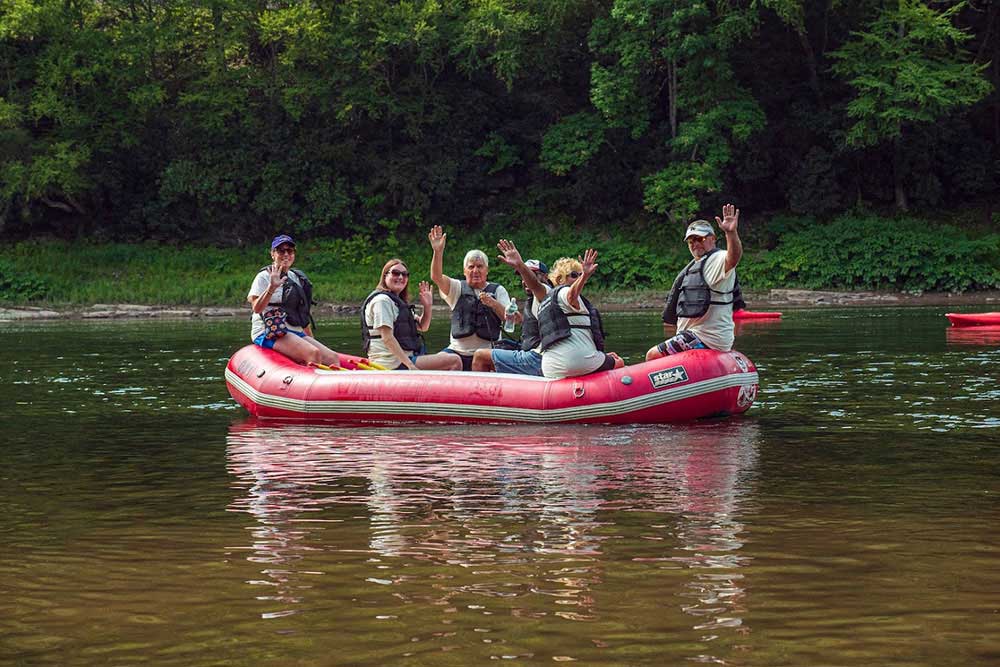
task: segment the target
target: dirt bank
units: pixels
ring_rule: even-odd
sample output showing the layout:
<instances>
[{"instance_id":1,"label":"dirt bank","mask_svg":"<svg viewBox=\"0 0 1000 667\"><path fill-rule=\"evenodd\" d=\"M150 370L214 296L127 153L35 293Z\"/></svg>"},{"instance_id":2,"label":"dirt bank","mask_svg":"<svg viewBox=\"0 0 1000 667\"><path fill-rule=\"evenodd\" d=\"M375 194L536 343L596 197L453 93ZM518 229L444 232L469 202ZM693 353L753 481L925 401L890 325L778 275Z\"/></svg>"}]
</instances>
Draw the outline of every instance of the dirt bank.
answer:
<instances>
[{"instance_id":1,"label":"dirt bank","mask_svg":"<svg viewBox=\"0 0 1000 667\"><path fill-rule=\"evenodd\" d=\"M908 294L887 292L848 292L787 289L777 289L764 292L748 292L746 298L751 310L776 310L823 307L890 306L944 306L956 308L995 305L1000 311L1000 290L957 294L947 293ZM155 306L132 304L96 304L85 307L48 304L43 306L0 306L0 321L29 320L43 320L156 319L248 317L248 307ZM646 292L619 292L595 295L593 299L604 311L662 310L664 294L660 291ZM320 304L314 313L319 318L357 315L359 304ZM434 309L443 311L445 307L438 299Z\"/></svg>"}]
</instances>

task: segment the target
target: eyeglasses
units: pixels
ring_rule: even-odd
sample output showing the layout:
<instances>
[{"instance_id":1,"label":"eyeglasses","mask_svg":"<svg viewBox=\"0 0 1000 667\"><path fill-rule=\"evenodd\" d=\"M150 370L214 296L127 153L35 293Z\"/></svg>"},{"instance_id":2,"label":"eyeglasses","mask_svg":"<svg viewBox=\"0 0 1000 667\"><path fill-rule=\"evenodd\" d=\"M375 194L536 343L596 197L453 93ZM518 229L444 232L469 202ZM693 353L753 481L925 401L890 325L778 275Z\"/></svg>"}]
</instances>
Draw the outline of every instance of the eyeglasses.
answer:
<instances>
[{"instance_id":1,"label":"eyeglasses","mask_svg":"<svg viewBox=\"0 0 1000 667\"><path fill-rule=\"evenodd\" d=\"M391 269L393 270L388 271L386 275L390 274L394 277L399 278L397 277L402 277L406 278L410 275L408 271L400 271L395 269Z\"/></svg>"},{"instance_id":2,"label":"eyeglasses","mask_svg":"<svg viewBox=\"0 0 1000 667\"><path fill-rule=\"evenodd\" d=\"M574 280L580 277L582 274L581 272L573 271L569 273L569 277Z\"/></svg>"},{"instance_id":3,"label":"eyeglasses","mask_svg":"<svg viewBox=\"0 0 1000 667\"><path fill-rule=\"evenodd\" d=\"M686 239L688 244L695 243L695 242L700 243L704 242L707 238L707 236L691 236Z\"/></svg>"},{"instance_id":4,"label":"eyeglasses","mask_svg":"<svg viewBox=\"0 0 1000 667\"><path fill-rule=\"evenodd\" d=\"M280 246L274 250L280 254L294 254L296 251L294 247L290 246Z\"/></svg>"}]
</instances>

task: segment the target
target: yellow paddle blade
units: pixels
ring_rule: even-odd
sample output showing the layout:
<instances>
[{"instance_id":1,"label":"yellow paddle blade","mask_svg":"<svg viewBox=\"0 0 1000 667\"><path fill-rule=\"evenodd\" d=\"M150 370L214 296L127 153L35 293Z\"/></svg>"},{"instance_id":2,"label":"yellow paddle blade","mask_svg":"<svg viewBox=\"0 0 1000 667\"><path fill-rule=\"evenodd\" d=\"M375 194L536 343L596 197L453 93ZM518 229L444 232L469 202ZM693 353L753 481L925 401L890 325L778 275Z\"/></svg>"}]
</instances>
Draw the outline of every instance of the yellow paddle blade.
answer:
<instances>
[{"instance_id":1,"label":"yellow paddle blade","mask_svg":"<svg viewBox=\"0 0 1000 667\"><path fill-rule=\"evenodd\" d=\"M333 371L337 371L346 370L339 366L329 366L324 364L311 362L309 364L310 367L314 367L323 370Z\"/></svg>"},{"instance_id":2,"label":"yellow paddle blade","mask_svg":"<svg viewBox=\"0 0 1000 667\"><path fill-rule=\"evenodd\" d=\"M371 362L359 361L356 365L358 369L365 370L389 370L384 367L378 364Z\"/></svg>"}]
</instances>

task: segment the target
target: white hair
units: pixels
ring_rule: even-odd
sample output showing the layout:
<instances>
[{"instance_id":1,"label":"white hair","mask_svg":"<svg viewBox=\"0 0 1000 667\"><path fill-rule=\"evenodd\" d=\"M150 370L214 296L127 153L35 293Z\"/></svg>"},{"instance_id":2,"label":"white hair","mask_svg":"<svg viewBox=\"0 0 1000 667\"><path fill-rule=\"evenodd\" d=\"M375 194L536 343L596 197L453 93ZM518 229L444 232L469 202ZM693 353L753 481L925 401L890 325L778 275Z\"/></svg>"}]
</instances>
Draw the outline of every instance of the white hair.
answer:
<instances>
[{"instance_id":1,"label":"white hair","mask_svg":"<svg viewBox=\"0 0 1000 667\"><path fill-rule=\"evenodd\" d=\"M469 265L471 261L477 260L482 262L487 269L489 265L488 257L480 250L475 249L467 251L463 263L463 268Z\"/></svg>"}]
</instances>

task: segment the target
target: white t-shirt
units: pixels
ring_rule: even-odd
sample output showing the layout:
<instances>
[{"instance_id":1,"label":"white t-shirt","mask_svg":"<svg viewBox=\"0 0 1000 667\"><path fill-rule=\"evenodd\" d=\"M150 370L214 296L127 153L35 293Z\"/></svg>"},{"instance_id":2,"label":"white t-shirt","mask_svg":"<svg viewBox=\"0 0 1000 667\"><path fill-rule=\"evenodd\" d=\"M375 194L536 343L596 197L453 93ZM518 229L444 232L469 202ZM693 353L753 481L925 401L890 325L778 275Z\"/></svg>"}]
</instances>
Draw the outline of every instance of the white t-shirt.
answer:
<instances>
[{"instance_id":1,"label":"white t-shirt","mask_svg":"<svg viewBox=\"0 0 1000 667\"><path fill-rule=\"evenodd\" d=\"M542 353L542 372L545 377L554 378L575 377L593 372L605 362L606 354L597 349L590 329L571 328L569 338L559 341ZM560 291L557 298L558 305L567 316L571 325L580 325L589 324L588 310L580 298L578 309L573 309L568 300L569 287Z\"/></svg>"},{"instance_id":2,"label":"white t-shirt","mask_svg":"<svg viewBox=\"0 0 1000 667\"><path fill-rule=\"evenodd\" d=\"M699 318L678 318L677 332L690 331L696 334L705 345L712 349L723 351L731 351L734 341L734 322L732 316L733 306L728 305L710 305L705 315ZM717 292L731 292L735 287L736 274L734 270L725 271L726 251L714 252L704 261L703 276L709 287ZM732 301L732 295L711 293L711 301Z\"/></svg>"},{"instance_id":3,"label":"white t-shirt","mask_svg":"<svg viewBox=\"0 0 1000 667\"><path fill-rule=\"evenodd\" d=\"M479 337L475 333L467 337L458 339L450 337L449 349L467 355L471 355L478 349L489 348L492 342ZM450 309L454 310L457 301L461 294L461 281L451 277L448 296L442 293L442 297L448 305ZM510 296L504 287L498 285L494 298L505 308L510 304ZM479 289L473 289L477 298L483 290Z\"/></svg>"},{"instance_id":4,"label":"white t-shirt","mask_svg":"<svg viewBox=\"0 0 1000 667\"><path fill-rule=\"evenodd\" d=\"M387 326L392 328L399 313L399 308L387 294L379 294L373 298L366 307L364 315L366 323L371 325L370 329L376 329L381 326ZM389 351L382 338L374 338L370 340L368 359L387 368L394 369L400 365L400 360ZM403 350L412 355L417 350L407 350Z\"/></svg>"},{"instance_id":5,"label":"white t-shirt","mask_svg":"<svg viewBox=\"0 0 1000 667\"><path fill-rule=\"evenodd\" d=\"M265 270L261 270L256 276L248 293L248 298L253 297L258 297L266 292L270 284L269 273ZM251 312L251 341L265 333L265 327L261 314ZM268 303L268 308L272 305L277 306L281 305L283 287L279 287L272 294ZM291 324L286 322L287 330L303 332L303 328ZM288 280L297 280L292 272L288 272Z\"/></svg>"}]
</instances>

